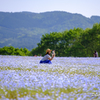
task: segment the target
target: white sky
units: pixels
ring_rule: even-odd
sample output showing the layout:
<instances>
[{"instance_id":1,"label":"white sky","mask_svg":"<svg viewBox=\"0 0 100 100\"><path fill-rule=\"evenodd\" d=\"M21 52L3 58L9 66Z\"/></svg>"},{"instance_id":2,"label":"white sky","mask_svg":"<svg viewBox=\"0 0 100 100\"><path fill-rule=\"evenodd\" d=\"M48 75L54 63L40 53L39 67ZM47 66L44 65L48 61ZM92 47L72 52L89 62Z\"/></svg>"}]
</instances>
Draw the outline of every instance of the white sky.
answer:
<instances>
[{"instance_id":1,"label":"white sky","mask_svg":"<svg viewBox=\"0 0 100 100\"><path fill-rule=\"evenodd\" d=\"M26 11L38 13L42 12L51 11L64 11L72 13L78 13L83 15L87 17L92 17L90 16L95 15L100 16L100 0L0 0L0 11L7 12L19 12Z\"/></svg>"}]
</instances>

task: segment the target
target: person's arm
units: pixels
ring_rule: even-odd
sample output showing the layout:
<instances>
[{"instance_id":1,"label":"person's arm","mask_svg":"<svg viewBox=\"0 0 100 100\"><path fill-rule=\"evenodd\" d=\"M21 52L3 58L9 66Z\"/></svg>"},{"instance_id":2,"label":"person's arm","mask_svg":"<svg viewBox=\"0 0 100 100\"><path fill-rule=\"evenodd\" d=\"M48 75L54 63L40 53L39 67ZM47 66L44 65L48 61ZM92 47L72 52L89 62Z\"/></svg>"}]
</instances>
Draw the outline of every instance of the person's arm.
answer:
<instances>
[{"instance_id":1,"label":"person's arm","mask_svg":"<svg viewBox=\"0 0 100 100\"><path fill-rule=\"evenodd\" d=\"M54 58L55 55L52 55L52 57L48 58L50 61Z\"/></svg>"},{"instance_id":2,"label":"person's arm","mask_svg":"<svg viewBox=\"0 0 100 100\"><path fill-rule=\"evenodd\" d=\"M97 53L97 58L98 56L98 51Z\"/></svg>"},{"instance_id":3,"label":"person's arm","mask_svg":"<svg viewBox=\"0 0 100 100\"><path fill-rule=\"evenodd\" d=\"M95 54L94 52L94 56L95 58Z\"/></svg>"}]
</instances>

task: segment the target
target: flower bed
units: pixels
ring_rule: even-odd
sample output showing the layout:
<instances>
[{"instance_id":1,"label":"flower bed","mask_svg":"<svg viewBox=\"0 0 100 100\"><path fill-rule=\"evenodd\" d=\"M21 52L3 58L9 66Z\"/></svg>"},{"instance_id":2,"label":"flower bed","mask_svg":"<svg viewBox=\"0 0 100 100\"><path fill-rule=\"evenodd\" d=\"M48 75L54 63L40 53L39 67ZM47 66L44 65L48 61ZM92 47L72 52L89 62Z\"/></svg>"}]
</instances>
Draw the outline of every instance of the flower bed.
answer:
<instances>
[{"instance_id":1,"label":"flower bed","mask_svg":"<svg viewBox=\"0 0 100 100\"><path fill-rule=\"evenodd\" d=\"M39 99L45 100L43 99L49 100L58 99L68 99L75 100L73 99L79 100L92 99L100 99L100 58L76 57L77 58L71 57L55 57L53 61L51 62L54 64L39 64L39 62L41 59L41 57L29 57L23 56L25 57L19 56L0 56L0 99L12 99L19 100L26 99L24 100L32 99L36 99L41 100Z\"/></svg>"}]
</instances>

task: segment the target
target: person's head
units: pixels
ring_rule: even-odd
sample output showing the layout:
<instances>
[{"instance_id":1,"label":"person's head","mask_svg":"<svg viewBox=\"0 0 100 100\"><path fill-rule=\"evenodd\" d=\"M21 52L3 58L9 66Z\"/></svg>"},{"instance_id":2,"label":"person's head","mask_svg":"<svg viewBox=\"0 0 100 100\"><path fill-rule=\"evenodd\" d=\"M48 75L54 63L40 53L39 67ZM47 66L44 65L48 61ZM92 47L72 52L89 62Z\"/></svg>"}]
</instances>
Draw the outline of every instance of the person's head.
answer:
<instances>
[{"instance_id":1,"label":"person's head","mask_svg":"<svg viewBox=\"0 0 100 100\"><path fill-rule=\"evenodd\" d=\"M46 50L46 54L49 54L50 55L52 50L48 49Z\"/></svg>"},{"instance_id":2,"label":"person's head","mask_svg":"<svg viewBox=\"0 0 100 100\"><path fill-rule=\"evenodd\" d=\"M96 49L95 52L96 54Z\"/></svg>"}]
</instances>

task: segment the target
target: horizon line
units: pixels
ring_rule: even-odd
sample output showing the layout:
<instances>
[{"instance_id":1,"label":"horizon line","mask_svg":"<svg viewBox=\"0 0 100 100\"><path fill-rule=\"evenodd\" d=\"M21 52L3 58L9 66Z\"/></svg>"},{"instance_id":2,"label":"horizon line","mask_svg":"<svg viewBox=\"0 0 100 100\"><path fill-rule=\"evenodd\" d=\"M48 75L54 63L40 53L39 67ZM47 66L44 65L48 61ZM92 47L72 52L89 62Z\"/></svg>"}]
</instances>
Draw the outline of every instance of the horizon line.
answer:
<instances>
[{"instance_id":1,"label":"horizon line","mask_svg":"<svg viewBox=\"0 0 100 100\"><path fill-rule=\"evenodd\" d=\"M30 13L37 13L38 14L50 12L63 12L72 14L76 14L81 15L85 17L90 18L93 16L99 16L100 17L99 15L92 15L89 17L84 15L80 13L74 13L65 11L55 10L54 11L50 11L38 12L26 11L14 11L16 12L8 11L0 11L0 12L9 13L25 13L23 12Z\"/></svg>"}]
</instances>

